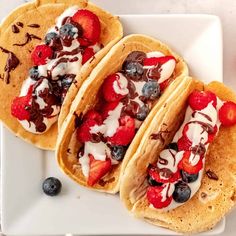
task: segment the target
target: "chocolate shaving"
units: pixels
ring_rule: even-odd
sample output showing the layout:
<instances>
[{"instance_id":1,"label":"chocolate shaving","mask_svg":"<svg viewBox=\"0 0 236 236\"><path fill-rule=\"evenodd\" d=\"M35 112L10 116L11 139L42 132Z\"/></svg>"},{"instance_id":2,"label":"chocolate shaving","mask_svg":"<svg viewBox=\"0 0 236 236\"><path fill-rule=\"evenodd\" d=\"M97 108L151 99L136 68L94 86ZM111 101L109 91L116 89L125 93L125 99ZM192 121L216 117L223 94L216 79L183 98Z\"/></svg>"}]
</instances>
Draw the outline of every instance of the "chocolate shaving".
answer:
<instances>
[{"instance_id":1,"label":"chocolate shaving","mask_svg":"<svg viewBox=\"0 0 236 236\"><path fill-rule=\"evenodd\" d=\"M217 175L212 171L210 169L206 171L206 173L209 179L216 180L217 181L219 179Z\"/></svg>"},{"instance_id":2,"label":"chocolate shaving","mask_svg":"<svg viewBox=\"0 0 236 236\"><path fill-rule=\"evenodd\" d=\"M207 195L205 192L201 192L201 198L204 199L208 196Z\"/></svg>"},{"instance_id":3,"label":"chocolate shaving","mask_svg":"<svg viewBox=\"0 0 236 236\"><path fill-rule=\"evenodd\" d=\"M40 28L40 25L36 24L31 24L29 25L28 26L28 27L35 28Z\"/></svg>"},{"instance_id":4,"label":"chocolate shaving","mask_svg":"<svg viewBox=\"0 0 236 236\"><path fill-rule=\"evenodd\" d=\"M157 133L156 134L152 134L150 135L151 139L158 140L159 139L164 145L165 140L163 136L165 134L167 134L171 132L169 131L166 129L167 130L160 131Z\"/></svg>"},{"instance_id":5,"label":"chocolate shaving","mask_svg":"<svg viewBox=\"0 0 236 236\"><path fill-rule=\"evenodd\" d=\"M19 28L15 25L12 25L12 32L15 33L19 33L20 32Z\"/></svg>"},{"instance_id":6,"label":"chocolate shaving","mask_svg":"<svg viewBox=\"0 0 236 236\"><path fill-rule=\"evenodd\" d=\"M75 120L75 128L79 127L82 123L83 118L82 117L84 116L82 115L84 114L80 113L79 117L76 112L74 112Z\"/></svg>"},{"instance_id":7,"label":"chocolate shaving","mask_svg":"<svg viewBox=\"0 0 236 236\"><path fill-rule=\"evenodd\" d=\"M115 181L115 177L113 177L110 179L105 181L102 179L99 180L98 184L103 187L107 184L111 183Z\"/></svg>"},{"instance_id":8,"label":"chocolate shaving","mask_svg":"<svg viewBox=\"0 0 236 236\"><path fill-rule=\"evenodd\" d=\"M22 28L24 27L24 24L21 22L17 22L16 25Z\"/></svg>"},{"instance_id":9,"label":"chocolate shaving","mask_svg":"<svg viewBox=\"0 0 236 236\"><path fill-rule=\"evenodd\" d=\"M33 34L26 33L25 35L26 41L24 43L20 44L13 44L13 46L20 46L21 47L26 45L31 41L34 39L39 40L43 40L41 38Z\"/></svg>"},{"instance_id":10,"label":"chocolate shaving","mask_svg":"<svg viewBox=\"0 0 236 236\"><path fill-rule=\"evenodd\" d=\"M71 154L71 149L69 147L67 150L68 155L69 154Z\"/></svg>"}]
</instances>

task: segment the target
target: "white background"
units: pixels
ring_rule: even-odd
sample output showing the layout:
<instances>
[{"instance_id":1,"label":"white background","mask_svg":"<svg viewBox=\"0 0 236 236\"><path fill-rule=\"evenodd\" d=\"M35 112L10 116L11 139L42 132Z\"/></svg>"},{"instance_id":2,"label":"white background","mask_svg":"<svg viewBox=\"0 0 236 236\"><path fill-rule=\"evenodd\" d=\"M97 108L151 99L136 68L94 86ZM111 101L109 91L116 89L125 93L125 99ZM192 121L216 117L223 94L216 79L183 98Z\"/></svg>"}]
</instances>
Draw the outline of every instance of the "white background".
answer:
<instances>
[{"instance_id":1,"label":"white background","mask_svg":"<svg viewBox=\"0 0 236 236\"><path fill-rule=\"evenodd\" d=\"M236 24L235 26L236 18L236 0L164 0L93 0L93 2L114 14L146 14L177 13L201 13L218 15L221 19L223 27L224 45L224 82L233 89L236 90ZM0 0L0 21L5 16L13 9L17 6L26 1L22 0ZM236 227L235 223L236 221L236 211L227 216L226 231L220 236L231 236L235 235ZM202 52L202 56L204 57L204 52Z\"/></svg>"}]
</instances>

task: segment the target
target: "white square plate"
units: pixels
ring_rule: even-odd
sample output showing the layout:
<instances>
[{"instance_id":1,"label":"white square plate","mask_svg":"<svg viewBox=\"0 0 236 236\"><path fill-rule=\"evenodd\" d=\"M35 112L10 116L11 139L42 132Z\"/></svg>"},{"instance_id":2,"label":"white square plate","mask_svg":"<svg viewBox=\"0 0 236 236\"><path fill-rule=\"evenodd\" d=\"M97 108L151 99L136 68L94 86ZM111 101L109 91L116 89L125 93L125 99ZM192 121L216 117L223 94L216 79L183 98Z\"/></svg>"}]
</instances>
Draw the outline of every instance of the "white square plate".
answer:
<instances>
[{"instance_id":1,"label":"white square plate","mask_svg":"<svg viewBox=\"0 0 236 236\"><path fill-rule=\"evenodd\" d=\"M150 225L142 221L131 217L120 201L118 196L112 196L91 191L79 186L60 171L57 165L53 152L48 152L39 150L15 137L5 129L2 129L1 136L2 178L2 229L5 234L19 234L23 235L32 234L52 234L56 235L69 233L74 234L93 234L108 235L112 234L155 235L170 235L177 234L168 230ZM183 56L188 63L192 75L200 78L207 82L214 80L222 81L222 43L221 24L218 17L206 15L123 15L121 18L125 30L125 34L136 33L143 33L160 39L167 43L177 52ZM53 198L44 195L41 189L41 185L44 179L50 176L54 176L59 178L63 184L62 193L58 196ZM225 224L224 220L212 230L206 233L209 235L218 234L223 232Z\"/></svg>"}]
</instances>

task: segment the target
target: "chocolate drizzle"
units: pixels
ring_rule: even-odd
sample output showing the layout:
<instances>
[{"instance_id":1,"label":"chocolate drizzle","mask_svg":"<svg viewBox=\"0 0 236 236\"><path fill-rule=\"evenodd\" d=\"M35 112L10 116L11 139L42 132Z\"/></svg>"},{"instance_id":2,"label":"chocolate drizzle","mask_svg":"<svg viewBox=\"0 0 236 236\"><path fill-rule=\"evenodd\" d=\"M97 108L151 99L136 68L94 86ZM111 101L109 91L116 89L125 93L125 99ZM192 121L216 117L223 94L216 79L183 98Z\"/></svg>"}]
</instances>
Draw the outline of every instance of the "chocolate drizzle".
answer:
<instances>
[{"instance_id":1,"label":"chocolate drizzle","mask_svg":"<svg viewBox=\"0 0 236 236\"><path fill-rule=\"evenodd\" d=\"M31 24L26 26L29 26L27 27L34 28L40 28L40 25L38 24Z\"/></svg>"},{"instance_id":2,"label":"chocolate drizzle","mask_svg":"<svg viewBox=\"0 0 236 236\"><path fill-rule=\"evenodd\" d=\"M83 119L83 115L81 112L80 115L77 115L76 111L75 113L74 111L75 121L75 128L78 128L82 123Z\"/></svg>"},{"instance_id":3,"label":"chocolate drizzle","mask_svg":"<svg viewBox=\"0 0 236 236\"><path fill-rule=\"evenodd\" d=\"M41 38L33 34L26 33L25 35L26 41L24 43L20 44L13 44L13 46L18 46L22 47L26 45L34 39L39 40L43 40Z\"/></svg>"},{"instance_id":4,"label":"chocolate drizzle","mask_svg":"<svg viewBox=\"0 0 236 236\"><path fill-rule=\"evenodd\" d=\"M164 134L168 134L171 132L167 130L167 129L165 130L162 131L162 130L155 134L154 133L150 135L151 139L156 140L160 140L164 145L165 139L163 136Z\"/></svg>"},{"instance_id":5,"label":"chocolate drizzle","mask_svg":"<svg viewBox=\"0 0 236 236\"><path fill-rule=\"evenodd\" d=\"M209 179L216 180L217 181L219 179L217 175L212 171L209 169L206 171L206 173Z\"/></svg>"},{"instance_id":6,"label":"chocolate drizzle","mask_svg":"<svg viewBox=\"0 0 236 236\"><path fill-rule=\"evenodd\" d=\"M21 22L17 22L16 25L22 28L24 27L24 24Z\"/></svg>"},{"instance_id":7,"label":"chocolate drizzle","mask_svg":"<svg viewBox=\"0 0 236 236\"><path fill-rule=\"evenodd\" d=\"M197 113L198 114L199 114L206 118L208 121L212 122L212 121L211 117L206 114L203 113L199 111L194 111L192 115L193 119Z\"/></svg>"},{"instance_id":8,"label":"chocolate drizzle","mask_svg":"<svg viewBox=\"0 0 236 236\"><path fill-rule=\"evenodd\" d=\"M12 32L15 33L19 33L20 32L19 28L15 25L12 25Z\"/></svg>"}]
</instances>

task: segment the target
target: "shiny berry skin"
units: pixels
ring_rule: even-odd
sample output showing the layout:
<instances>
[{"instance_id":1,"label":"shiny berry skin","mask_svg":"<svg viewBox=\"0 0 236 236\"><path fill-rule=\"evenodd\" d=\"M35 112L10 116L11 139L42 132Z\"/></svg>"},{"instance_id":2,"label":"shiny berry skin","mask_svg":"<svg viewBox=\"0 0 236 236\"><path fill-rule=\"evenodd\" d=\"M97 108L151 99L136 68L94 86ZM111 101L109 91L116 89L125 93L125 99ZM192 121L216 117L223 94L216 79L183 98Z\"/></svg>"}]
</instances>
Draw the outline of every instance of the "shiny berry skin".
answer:
<instances>
[{"instance_id":1,"label":"shiny berry skin","mask_svg":"<svg viewBox=\"0 0 236 236\"><path fill-rule=\"evenodd\" d=\"M59 39L59 35L58 34L54 32L51 32L47 34L46 35L44 40L46 45L50 45L52 41L57 40Z\"/></svg>"},{"instance_id":2,"label":"shiny berry skin","mask_svg":"<svg viewBox=\"0 0 236 236\"><path fill-rule=\"evenodd\" d=\"M181 151L186 151L190 150L191 145L192 147L192 142L187 138L188 137L184 135L178 140L177 144L178 146L178 150Z\"/></svg>"},{"instance_id":3,"label":"shiny berry skin","mask_svg":"<svg viewBox=\"0 0 236 236\"><path fill-rule=\"evenodd\" d=\"M83 119L86 120L90 120L88 119L92 120L95 120L99 125L102 124L102 116L96 111L92 109L93 110L89 110L86 114Z\"/></svg>"},{"instance_id":4,"label":"shiny berry skin","mask_svg":"<svg viewBox=\"0 0 236 236\"><path fill-rule=\"evenodd\" d=\"M86 119L88 120L85 120L82 124L77 130L77 138L79 141L79 142L83 143L89 141L93 140L92 139L91 128L92 127L98 124L95 120L90 119Z\"/></svg>"},{"instance_id":5,"label":"shiny berry skin","mask_svg":"<svg viewBox=\"0 0 236 236\"><path fill-rule=\"evenodd\" d=\"M42 185L42 188L45 194L49 196L54 196L58 195L61 191L62 184L61 184L60 180L54 177L50 177L45 180L44 181Z\"/></svg>"},{"instance_id":6,"label":"shiny berry skin","mask_svg":"<svg viewBox=\"0 0 236 236\"><path fill-rule=\"evenodd\" d=\"M143 65L138 62L134 61L129 61L128 63L128 61L124 63L122 68L127 76L128 76L132 78L137 78L137 79L142 77L144 71L143 66Z\"/></svg>"},{"instance_id":7,"label":"shiny berry skin","mask_svg":"<svg viewBox=\"0 0 236 236\"><path fill-rule=\"evenodd\" d=\"M144 66L151 66L159 64L163 64L169 61L170 60L172 60L176 61L176 59L172 56L164 56L160 57L155 57L145 58L143 62Z\"/></svg>"},{"instance_id":8,"label":"shiny berry skin","mask_svg":"<svg viewBox=\"0 0 236 236\"><path fill-rule=\"evenodd\" d=\"M174 142L169 144L168 143L167 148L169 149L176 150L174 151L178 152L178 146L176 142Z\"/></svg>"},{"instance_id":9,"label":"shiny berry skin","mask_svg":"<svg viewBox=\"0 0 236 236\"><path fill-rule=\"evenodd\" d=\"M137 115L136 113L136 118L141 121L144 121L147 116L149 112L149 110L148 106L144 105L143 106L139 108Z\"/></svg>"},{"instance_id":10,"label":"shiny berry skin","mask_svg":"<svg viewBox=\"0 0 236 236\"><path fill-rule=\"evenodd\" d=\"M188 102L190 106L193 110L201 110L208 106L208 105L211 101L213 105L215 108L217 103L217 98L215 94L209 91L199 91L195 90L189 95Z\"/></svg>"},{"instance_id":11,"label":"shiny berry skin","mask_svg":"<svg viewBox=\"0 0 236 236\"><path fill-rule=\"evenodd\" d=\"M37 45L31 55L31 57L35 65L45 65L47 62L47 60L52 58L53 52L51 48L49 46L45 45L38 45L38 47Z\"/></svg>"},{"instance_id":12,"label":"shiny berry skin","mask_svg":"<svg viewBox=\"0 0 236 236\"><path fill-rule=\"evenodd\" d=\"M209 133L208 134L208 139L207 143L209 143L213 142L214 139L218 130L217 124L216 126L215 124L213 132Z\"/></svg>"},{"instance_id":13,"label":"shiny berry skin","mask_svg":"<svg viewBox=\"0 0 236 236\"><path fill-rule=\"evenodd\" d=\"M221 108L219 110L219 116L220 122L221 122L223 126L231 126L236 124L236 103L229 101L227 102L225 102Z\"/></svg>"},{"instance_id":14,"label":"shiny berry skin","mask_svg":"<svg viewBox=\"0 0 236 236\"><path fill-rule=\"evenodd\" d=\"M191 190L189 186L185 182L181 181L180 181L176 184L175 185L175 189L173 195L173 199L178 203L183 203L190 199L191 194Z\"/></svg>"},{"instance_id":15,"label":"shiny berry skin","mask_svg":"<svg viewBox=\"0 0 236 236\"><path fill-rule=\"evenodd\" d=\"M86 48L82 54L82 65L83 65L91 58L95 55L95 54L92 48Z\"/></svg>"},{"instance_id":16,"label":"shiny berry skin","mask_svg":"<svg viewBox=\"0 0 236 236\"><path fill-rule=\"evenodd\" d=\"M153 100L159 97L160 95L160 87L156 80L149 80L149 81L145 83L142 89L142 95L146 98L152 100Z\"/></svg>"},{"instance_id":17,"label":"shiny berry skin","mask_svg":"<svg viewBox=\"0 0 236 236\"><path fill-rule=\"evenodd\" d=\"M104 104L102 111L102 118L105 120L108 116L110 111L112 111L118 106L119 102L118 101L116 102L111 102Z\"/></svg>"},{"instance_id":18,"label":"shiny berry skin","mask_svg":"<svg viewBox=\"0 0 236 236\"><path fill-rule=\"evenodd\" d=\"M111 155L112 159L119 161L120 161L124 158L127 148L123 146L112 146L111 149Z\"/></svg>"},{"instance_id":19,"label":"shiny berry skin","mask_svg":"<svg viewBox=\"0 0 236 236\"><path fill-rule=\"evenodd\" d=\"M199 173L195 174L190 174L182 170L181 170L180 174L181 173L182 180L187 183L191 183L196 181L198 179Z\"/></svg>"},{"instance_id":20,"label":"shiny berry skin","mask_svg":"<svg viewBox=\"0 0 236 236\"><path fill-rule=\"evenodd\" d=\"M59 31L60 33L60 35L62 38L67 37L74 38L74 37L77 33L78 35L79 29L72 24L66 24L62 26Z\"/></svg>"},{"instance_id":21,"label":"shiny berry skin","mask_svg":"<svg viewBox=\"0 0 236 236\"><path fill-rule=\"evenodd\" d=\"M161 186L164 184L162 183L155 181L155 179L154 179L149 175L147 176L148 184L151 186Z\"/></svg>"},{"instance_id":22,"label":"shiny berry skin","mask_svg":"<svg viewBox=\"0 0 236 236\"><path fill-rule=\"evenodd\" d=\"M34 66L36 67L32 67L29 71L29 75L32 79L37 81L39 79L39 75L38 66Z\"/></svg>"}]
</instances>

